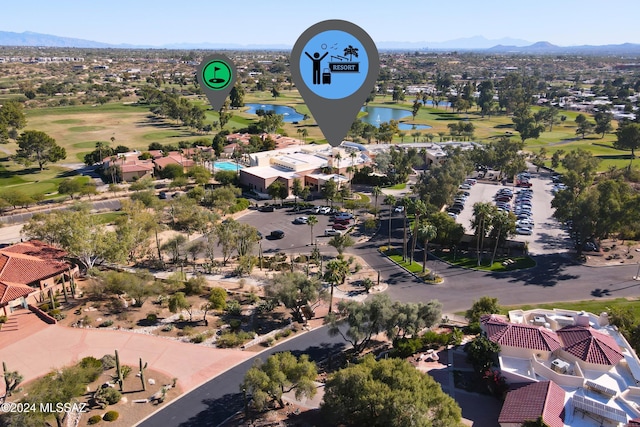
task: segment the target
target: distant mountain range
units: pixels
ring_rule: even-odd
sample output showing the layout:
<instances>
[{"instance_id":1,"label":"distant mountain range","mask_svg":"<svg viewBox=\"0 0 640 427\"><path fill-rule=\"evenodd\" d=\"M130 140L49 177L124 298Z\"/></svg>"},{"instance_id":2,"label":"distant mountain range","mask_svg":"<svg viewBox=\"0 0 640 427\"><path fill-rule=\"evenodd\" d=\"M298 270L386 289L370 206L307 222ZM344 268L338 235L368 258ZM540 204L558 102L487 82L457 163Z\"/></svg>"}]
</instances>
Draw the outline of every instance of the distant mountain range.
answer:
<instances>
[{"instance_id":1,"label":"distant mountain range","mask_svg":"<svg viewBox=\"0 0 640 427\"><path fill-rule=\"evenodd\" d=\"M441 42L404 42L396 41L375 43L379 50L440 51L477 51L498 54L566 54L601 55L631 55L640 54L640 44L627 43L621 44L605 45L559 46L543 41L532 43L524 40L508 38L496 39L487 39L481 36L462 38ZM281 44L256 44L246 45L223 43L175 43L158 46L148 45L118 44L117 45L81 39L30 32L17 33L13 32L0 31L0 46L62 47L73 48L109 48L132 49L167 49L188 50L192 49L205 50L223 49L228 50L289 50L293 46Z\"/></svg>"}]
</instances>

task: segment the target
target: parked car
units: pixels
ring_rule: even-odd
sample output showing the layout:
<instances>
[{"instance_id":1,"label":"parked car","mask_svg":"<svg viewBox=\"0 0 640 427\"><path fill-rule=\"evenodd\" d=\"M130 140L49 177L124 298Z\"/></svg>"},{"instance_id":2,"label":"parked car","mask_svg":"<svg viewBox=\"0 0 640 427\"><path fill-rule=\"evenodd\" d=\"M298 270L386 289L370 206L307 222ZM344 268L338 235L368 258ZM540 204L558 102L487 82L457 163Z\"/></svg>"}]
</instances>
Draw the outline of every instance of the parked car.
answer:
<instances>
[{"instance_id":1,"label":"parked car","mask_svg":"<svg viewBox=\"0 0 640 427\"><path fill-rule=\"evenodd\" d=\"M531 235L533 234L533 230L530 228L524 228L518 227L520 228L516 228L516 233L520 235Z\"/></svg>"},{"instance_id":2,"label":"parked car","mask_svg":"<svg viewBox=\"0 0 640 427\"><path fill-rule=\"evenodd\" d=\"M454 219L458 219L457 218L458 215L456 213L452 212L447 212L448 215Z\"/></svg>"},{"instance_id":3,"label":"parked car","mask_svg":"<svg viewBox=\"0 0 640 427\"><path fill-rule=\"evenodd\" d=\"M347 212L340 212L336 214L334 219L339 220L344 220L344 219L348 220L353 218L353 215Z\"/></svg>"},{"instance_id":4,"label":"parked car","mask_svg":"<svg viewBox=\"0 0 640 427\"><path fill-rule=\"evenodd\" d=\"M336 218L335 220L334 218L334 223L337 224L349 225L350 223L350 219L340 219Z\"/></svg>"},{"instance_id":5,"label":"parked car","mask_svg":"<svg viewBox=\"0 0 640 427\"><path fill-rule=\"evenodd\" d=\"M467 184L462 184L459 186L459 190L460 189L466 190L471 189L471 185Z\"/></svg>"},{"instance_id":6,"label":"parked car","mask_svg":"<svg viewBox=\"0 0 640 427\"><path fill-rule=\"evenodd\" d=\"M273 239L281 239L285 237L285 235L284 231L280 230L275 230L270 233L270 238Z\"/></svg>"},{"instance_id":7,"label":"parked car","mask_svg":"<svg viewBox=\"0 0 640 427\"><path fill-rule=\"evenodd\" d=\"M164 200L168 198L167 193L165 191L161 191L159 194L159 199L163 199Z\"/></svg>"},{"instance_id":8,"label":"parked car","mask_svg":"<svg viewBox=\"0 0 640 427\"><path fill-rule=\"evenodd\" d=\"M331 213L331 208L327 206L323 206L325 207L321 207L321 210L320 208L319 213L327 215Z\"/></svg>"},{"instance_id":9,"label":"parked car","mask_svg":"<svg viewBox=\"0 0 640 427\"><path fill-rule=\"evenodd\" d=\"M523 180L519 180L516 182L516 186L519 187L523 187L528 188L532 187L532 183L528 182L530 181Z\"/></svg>"},{"instance_id":10,"label":"parked car","mask_svg":"<svg viewBox=\"0 0 640 427\"><path fill-rule=\"evenodd\" d=\"M308 217L304 216L300 216L302 217L298 217L292 222L295 224L307 224L308 222Z\"/></svg>"},{"instance_id":11,"label":"parked car","mask_svg":"<svg viewBox=\"0 0 640 427\"><path fill-rule=\"evenodd\" d=\"M338 236L343 234L343 232L339 230L333 229L325 229L324 231L324 235L327 236Z\"/></svg>"},{"instance_id":12,"label":"parked car","mask_svg":"<svg viewBox=\"0 0 640 427\"><path fill-rule=\"evenodd\" d=\"M275 209L274 206L270 205L265 205L258 208L260 209L257 209L261 212L274 212Z\"/></svg>"},{"instance_id":13,"label":"parked car","mask_svg":"<svg viewBox=\"0 0 640 427\"><path fill-rule=\"evenodd\" d=\"M333 225L333 229L338 230L347 230L349 228L348 225L343 224L339 223L334 223Z\"/></svg>"},{"instance_id":14,"label":"parked car","mask_svg":"<svg viewBox=\"0 0 640 427\"><path fill-rule=\"evenodd\" d=\"M403 213L405 209L405 207L401 205L394 207L394 212L397 213Z\"/></svg>"}]
</instances>

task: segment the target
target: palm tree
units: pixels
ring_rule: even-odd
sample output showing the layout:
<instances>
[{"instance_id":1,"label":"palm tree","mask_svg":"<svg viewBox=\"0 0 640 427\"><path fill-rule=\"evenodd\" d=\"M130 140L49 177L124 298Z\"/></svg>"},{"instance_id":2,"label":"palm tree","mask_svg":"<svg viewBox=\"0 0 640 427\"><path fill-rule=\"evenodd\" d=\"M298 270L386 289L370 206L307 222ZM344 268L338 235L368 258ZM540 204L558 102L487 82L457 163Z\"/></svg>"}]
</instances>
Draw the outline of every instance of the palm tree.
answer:
<instances>
[{"instance_id":1,"label":"palm tree","mask_svg":"<svg viewBox=\"0 0 640 427\"><path fill-rule=\"evenodd\" d=\"M495 244L494 249L491 260L491 266L495 261L496 253L501 240L504 240L509 233L514 231L515 223L513 217L507 212L496 212L492 219L492 234L495 239Z\"/></svg>"},{"instance_id":2,"label":"palm tree","mask_svg":"<svg viewBox=\"0 0 640 427\"><path fill-rule=\"evenodd\" d=\"M337 173L340 174L340 163L342 159L342 157L340 153L339 152L334 156L334 160L337 161Z\"/></svg>"},{"instance_id":3,"label":"palm tree","mask_svg":"<svg viewBox=\"0 0 640 427\"><path fill-rule=\"evenodd\" d=\"M313 245L313 230L314 226L318 223L318 219L315 215L311 215L308 217L307 224L309 225L310 229L311 239L311 243L309 244Z\"/></svg>"},{"instance_id":4,"label":"palm tree","mask_svg":"<svg viewBox=\"0 0 640 427\"><path fill-rule=\"evenodd\" d=\"M387 249L390 249L391 245L391 229L392 215L392 211L396 202L396 198L392 195L387 195L385 198L383 203L388 205L389 207L389 216L388 223L389 221L388 232L388 242Z\"/></svg>"},{"instance_id":5,"label":"palm tree","mask_svg":"<svg viewBox=\"0 0 640 427\"><path fill-rule=\"evenodd\" d=\"M426 270L426 264L428 256L428 247L429 241L434 239L437 235L437 228L433 225L427 222L423 222L417 231L419 237L423 243L423 265L422 272L424 273Z\"/></svg>"},{"instance_id":6,"label":"palm tree","mask_svg":"<svg viewBox=\"0 0 640 427\"><path fill-rule=\"evenodd\" d=\"M305 128L303 128L301 133L304 139L305 143L307 142L308 130Z\"/></svg>"},{"instance_id":7,"label":"palm tree","mask_svg":"<svg viewBox=\"0 0 640 427\"><path fill-rule=\"evenodd\" d=\"M483 251L484 239L486 235L486 231L495 210L495 207L489 203L476 203L473 207L473 213L472 228L474 228L476 236L477 264L479 267L481 264L481 254Z\"/></svg>"},{"instance_id":8,"label":"palm tree","mask_svg":"<svg viewBox=\"0 0 640 427\"><path fill-rule=\"evenodd\" d=\"M378 186L374 186L371 193L374 197L375 203L375 211L377 217L378 215L378 198L382 193L381 188Z\"/></svg>"},{"instance_id":9,"label":"palm tree","mask_svg":"<svg viewBox=\"0 0 640 427\"><path fill-rule=\"evenodd\" d=\"M338 259L335 259L330 261L326 264L324 278L324 279L331 284L330 295L329 313L333 312L332 311L333 296L334 290L334 286L340 285L345 282L346 278L349 274L349 269L347 261Z\"/></svg>"},{"instance_id":10,"label":"palm tree","mask_svg":"<svg viewBox=\"0 0 640 427\"><path fill-rule=\"evenodd\" d=\"M420 225L420 221L423 216L427 214L427 205L421 200L417 199L410 204L410 206L414 215L414 226L410 256L411 264L413 263L415 250L416 248L418 237L418 229Z\"/></svg>"},{"instance_id":11,"label":"palm tree","mask_svg":"<svg viewBox=\"0 0 640 427\"><path fill-rule=\"evenodd\" d=\"M402 206L404 206L403 215L403 261L407 261L407 236L408 208L412 203L412 200L406 196L402 198Z\"/></svg>"}]
</instances>

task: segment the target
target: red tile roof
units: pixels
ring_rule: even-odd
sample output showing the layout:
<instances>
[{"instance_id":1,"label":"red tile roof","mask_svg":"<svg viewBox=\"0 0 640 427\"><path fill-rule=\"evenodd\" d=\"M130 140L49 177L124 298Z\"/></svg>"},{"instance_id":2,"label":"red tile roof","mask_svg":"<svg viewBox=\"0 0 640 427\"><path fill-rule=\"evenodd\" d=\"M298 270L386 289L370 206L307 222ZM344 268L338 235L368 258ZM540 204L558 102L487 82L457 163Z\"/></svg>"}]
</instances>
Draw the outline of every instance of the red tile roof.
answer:
<instances>
[{"instance_id":1,"label":"red tile roof","mask_svg":"<svg viewBox=\"0 0 640 427\"><path fill-rule=\"evenodd\" d=\"M66 255L66 252L37 241L31 241L29 242L17 244L0 250L0 282L16 284L30 285L64 272L71 266L61 258Z\"/></svg>"},{"instance_id":2,"label":"red tile roof","mask_svg":"<svg viewBox=\"0 0 640 427\"><path fill-rule=\"evenodd\" d=\"M550 427L563 427L565 391L552 381L544 381L525 384L514 385L512 390L508 393L499 416L498 423L506 423L521 424L529 420L535 420L539 417L542 416L544 422Z\"/></svg>"},{"instance_id":3,"label":"red tile roof","mask_svg":"<svg viewBox=\"0 0 640 427\"><path fill-rule=\"evenodd\" d=\"M20 243L4 248L0 249L0 253L17 254L22 254L44 259L62 260L67 254L63 249L56 248L38 240L31 240L29 241ZM2 265L0 265L0 270L2 270Z\"/></svg>"},{"instance_id":4,"label":"red tile roof","mask_svg":"<svg viewBox=\"0 0 640 427\"><path fill-rule=\"evenodd\" d=\"M622 351L613 337L597 331L590 327L578 326L568 326L556 331L563 344L564 350L586 362L603 365L615 365L624 358Z\"/></svg>"},{"instance_id":5,"label":"red tile roof","mask_svg":"<svg viewBox=\"0 0 640 427\"><path fill-rule=\"evenodd\" d=\"M507 323L493 316L485 316L481 320L488 339L501 345L506 346L553 352L561 348L560 341L556 333L545 328L530 325Z\"/></svg>"},{"instance_id":6,"label":"red tile roof","mask_svg":"<svg viewBox=\"0 0 640 427\"><path fill-rule=\"evenodd\" d=\"M18 298L27 296L31 293L37 290L30 286L14 283L0 282L0 305L3 305Z\"/></svg>"}]
</instances>

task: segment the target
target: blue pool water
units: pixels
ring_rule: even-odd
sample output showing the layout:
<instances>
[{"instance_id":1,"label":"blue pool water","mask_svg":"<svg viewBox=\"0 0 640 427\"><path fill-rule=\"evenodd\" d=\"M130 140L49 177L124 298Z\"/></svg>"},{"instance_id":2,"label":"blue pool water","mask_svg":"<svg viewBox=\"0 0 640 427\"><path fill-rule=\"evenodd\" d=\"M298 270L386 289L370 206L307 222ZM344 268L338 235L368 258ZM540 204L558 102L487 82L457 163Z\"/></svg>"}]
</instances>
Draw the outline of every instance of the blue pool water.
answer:
<instances>
[{"instance_id":1,"label":"blue pool water","mask_svg":"<svg viewBox=\"0 0 640 427\"><path fill-rule=\"evenodd\" d=\"M236 163L229 161L218 161L214 162L214 169L228 171L234 171L234 172L238 169L243 169L243 165L236 165Z\"/></svg>"},{"instance_id":2,"label":"blue pool water","mask_svg":"<svg viewBox=\"0 0 640 427\"><path fill-rule=\"evenodd\" d=\"M407 117L411 117L411 111L400 109L381 107L374 107L366 106L361 109L362 112L366 112L368 114L361 118L362 121L373 125L379 127L380 123L387 122L391 120L399 121L399 120ZM432 126L424 125L413 125L409 123L399 123L398 128L401 130L417 130L430 129Z\"/></svg>"},{"instance_id":3,"label":"blue pool water","mask_svg":"<svg viewBox=\"0 0 640 427\"><path fill-rule=\"evenodd\" d=\"M304 116L291 107L279 105L267 104L263 104L249 103L244 105L250 108L246 112L250 114L256 114L256 110L261 109L267 111L273 111L277 114L283 115L283 121L288 123L293 122L299 122L304 120Z\"/></svg>"}]
</instances>

